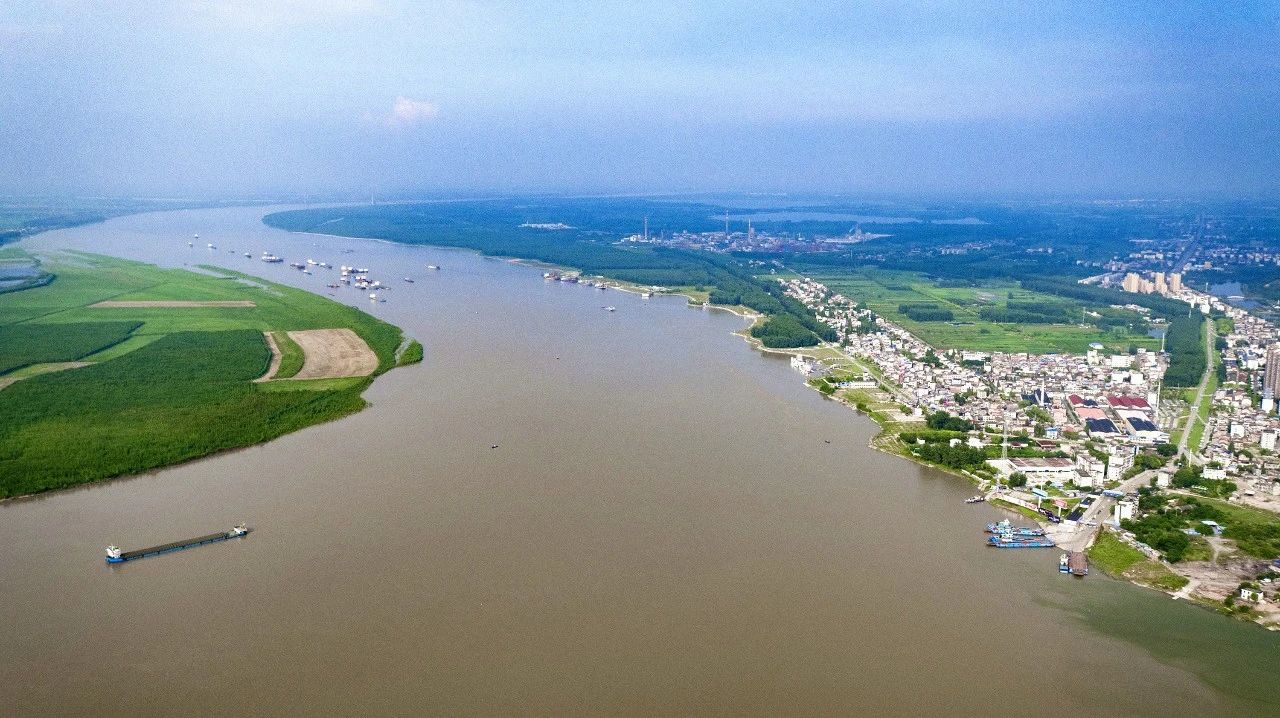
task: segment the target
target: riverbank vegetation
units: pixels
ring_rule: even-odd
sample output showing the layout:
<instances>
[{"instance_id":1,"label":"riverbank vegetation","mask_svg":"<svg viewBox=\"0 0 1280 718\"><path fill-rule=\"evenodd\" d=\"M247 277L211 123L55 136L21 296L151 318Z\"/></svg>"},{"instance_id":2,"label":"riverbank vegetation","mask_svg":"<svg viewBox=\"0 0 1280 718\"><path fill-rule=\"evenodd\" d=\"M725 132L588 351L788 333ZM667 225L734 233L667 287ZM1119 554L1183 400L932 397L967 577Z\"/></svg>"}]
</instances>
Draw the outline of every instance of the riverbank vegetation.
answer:
<instances>
[{"instance_id":1,"label":"riverbank vegetation","mask_svg":"<svg viewBox=\"0 0 1280 718\"><path fill-rule=\"evenodd\" d=\"M422 362L424 358L424 347L418 340L411 340L400 354L398 361L398 366L404 366Z\"/></svg>"},{"instance_id":2,"label":"riverbank vegetation","mask_svg":"<svg viewBox=\"0 0 1280 718\"><path fill-rule=\"evenodd\" d=\"M1089 558L1094 565L1113 577L1133 581L1139 584L1166 591L1177 591L1188 583L1187 579L1173 572L1162 564L1149 558L1136 548L1126 543L1110 531L1103 531L1088 551Z\"/></svg>"},{"instance_id":3,"label":"riverbank vegetation","mask_svg":"<svg viewBox=\"0 0 1280 718\"><path fill-rule=\"evenodd\" d=\"M0 295L0 382L41 363L79 359L89 364L54 373L24 376L0 390L0 497L13 497L146 470L261 441L357 411L365 405L361 395L372 376L327 383L289 381L252 383L265 373L271 358L263 332L272 331L293 374L301 366L302 352L284 333L300 329L351 328L379 357L379 373L394 365L400 330L357 310L304 291L227 272L208 275L89 255L54 257L56 280L46 286ZM105 299L136 300L252 301L255 306L175 308L157 307L96 308L89 306Z\"/></svg>"}]
</instances>

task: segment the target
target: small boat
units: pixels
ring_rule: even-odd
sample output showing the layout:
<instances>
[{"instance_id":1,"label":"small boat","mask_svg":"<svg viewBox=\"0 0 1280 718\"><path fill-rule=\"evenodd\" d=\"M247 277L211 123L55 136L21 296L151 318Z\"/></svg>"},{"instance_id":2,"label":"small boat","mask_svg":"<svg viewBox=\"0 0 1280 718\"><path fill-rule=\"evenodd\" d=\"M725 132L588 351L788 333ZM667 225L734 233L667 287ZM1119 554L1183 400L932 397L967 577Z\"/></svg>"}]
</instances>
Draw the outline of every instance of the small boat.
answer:
<instances>
[{"instance_id":1,"label":"small boat","mask_svg":"<svg viewBox=\"0 0 1280 718\"><path fill-rule=\"evenodd\" d=\"M650 298L653 294L652 292L648 291L647 291L642 294L643 299L644 298Z\"/></svg>"},{"instance_id":2,"label":"small boat","mask_svg":"<svg viewBox=\"0 0 1280 718\"><path fill-rule=\"evenodd\" d=\"M208 243L207 246L207 248L211 249L215 249L216 248L214 244L212 243Z\"/></svg>"},{"instance_id":3,"label":"small boat","mask_svg":"<svg viewBox=\"0 0 1280 718\"><path fill-rule=\"evenodd\" d=\"M306 264L311 265L318 265L318 262L315 260L309 258L306 260Z\"/></svg>"},{"instance_id":4,"label":"small boat","mask_svg":"<svg viewBox=\"0 0 1280 718\"><path fill-rule=\"evenodd\" d=\"M407 277L405 277L404 279L403 277L403 281L407 283L414 283L414 279Z\"/></svg>"},{"instance_id":5,"label":"small boat","mask_svg":"<svg viewBox=\"0 0 1280 718\"><path fill-rule=\"evenodd\" d=\"M978 503L985 502L985 497L981 495L976 495L969 498L965 499L965 504L974 504Z\"/></svg>"},{"instance_id":6,"label":"small boat","mask_svg":"<svg viewBox=\"0 0 1280 718\"><path fill-rule=\"evenodd\" d=\"M556 275L551 272L544 272L543 277L545 279L551 279L555 278Z\"/></svg>"},{"instance_id":7,"label":"small boat","mask_svg":"<svg viewBox=\"0 0 1280 718\"><path fill-rule=\"evenodd\" d=\"M251 258L251 253L247 252L246 252L242 255L246 258Z\"/></svg>"},{"instance_id":8,"label":"small boat","mask_svg":"<svg viewBox=\"0 0 1280 718\"><path fill-rule=\"evenodd\" d=\"M427 265L427 270L439 270L440 268L439 266L431 264Z\"/></svg>"},{"instance_id":9,"label":"small boat","mask_svg":"<svg viewBox=\"0 0 1280 718\"><path fill-rule=\"evenodd\" d=\"M283 259L280 257L273 254L265 254L261 257L261 261L268 263L282 263Z\"/></svg>"},{"instance_id":10,"label":"small boat","mask_svg":"<svg viewBox=\"0 0 1280 718\"><path fill-rule=\"evenodd\" d=\"M615 312L617 309L613 306L603 306L601 308L609 312Z\"/></svg>"},{"instance_id":11,"label":"small boat","mask_svg":"<svg viewBox=\"0 0 1280 718\"><path fill-rule=\"evenodd\" d=\"M304 274L310 275L314 273L309 269L303 269L302 272Z\"/></svg>"}]
</instances>

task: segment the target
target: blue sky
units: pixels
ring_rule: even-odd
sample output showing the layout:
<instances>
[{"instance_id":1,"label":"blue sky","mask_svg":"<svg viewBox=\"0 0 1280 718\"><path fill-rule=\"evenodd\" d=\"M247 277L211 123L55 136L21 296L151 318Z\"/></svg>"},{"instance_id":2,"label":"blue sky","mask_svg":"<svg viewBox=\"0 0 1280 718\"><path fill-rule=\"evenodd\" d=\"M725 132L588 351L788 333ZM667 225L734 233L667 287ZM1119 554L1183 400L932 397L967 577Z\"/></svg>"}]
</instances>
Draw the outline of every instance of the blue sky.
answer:
<instances>
[{"instance_id":1,"label":"blue sky","mask_svg":"<svg viewBox=\"0 0 1280 718\"><path fill-rule=\"evenodd\" d=\"M1280 184L1280 3L1218 3L748 2L395 2L391 0L272 0L106 3L12 0L0 6L0 158L0 192L227 197L287 193L420 193L506 191L626 192L771 191L889 194L1277 195Z\"/></svg>"}]
</instances>

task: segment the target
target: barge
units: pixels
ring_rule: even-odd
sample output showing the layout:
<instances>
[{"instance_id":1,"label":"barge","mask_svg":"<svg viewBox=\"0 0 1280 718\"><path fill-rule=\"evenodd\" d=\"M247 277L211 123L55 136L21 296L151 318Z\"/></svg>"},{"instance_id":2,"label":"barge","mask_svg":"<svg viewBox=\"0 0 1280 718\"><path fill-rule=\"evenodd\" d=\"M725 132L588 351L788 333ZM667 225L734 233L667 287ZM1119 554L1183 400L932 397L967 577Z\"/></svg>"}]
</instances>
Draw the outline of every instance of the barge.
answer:
<instances>
[{"instance_id":1,"label":"barge","mask_svg":"<svg viewBox=\"0 0 1280 718\"><path fill-rule=\"evenodd\" d=\"M1061 555L1059 563L1059 571L1064 574L1069 573L1076 576L1083 577L1088 575L1088 560L1086 554L1081 551L1073 551Z\"/></svg>"},{"instance_id":2,"label":"barge","mask_svg":"<svg viewBox=\"0 0 1280 718\"><path fill-rule=\"evenodd\" d=\"M193 538L130 551L124 551L113 545L106 547L106 563L120 563L188 548L242 537L248 534L251 530L243 523L235 526L230 530Z\"/></svg>"},{"instance_id":3,"label":"barge","mask_svg":"<svg viewBox=\"0 0 1280 718\"><path fill-rule=\"evenodd\" d=\"M1054 541L1048 537L1028 537L1006 536L992 536L988 538L988 545L1000 548L1051 548L1055 546Z\"/></svg>"},{"instance_id":4,"label":"barge","mask_svg":"<svg viewBox=\"0 0 1280 718\"><path fill-rule=\"evenodd\" d=\"M999 521L1001 522L988 524L986 528L986 532L998 535L1039 536L1045 535L1045 531L1037 527L1033 528L1029 527L1015 527L1007 520Z\"/></svg>"}]
</instances>

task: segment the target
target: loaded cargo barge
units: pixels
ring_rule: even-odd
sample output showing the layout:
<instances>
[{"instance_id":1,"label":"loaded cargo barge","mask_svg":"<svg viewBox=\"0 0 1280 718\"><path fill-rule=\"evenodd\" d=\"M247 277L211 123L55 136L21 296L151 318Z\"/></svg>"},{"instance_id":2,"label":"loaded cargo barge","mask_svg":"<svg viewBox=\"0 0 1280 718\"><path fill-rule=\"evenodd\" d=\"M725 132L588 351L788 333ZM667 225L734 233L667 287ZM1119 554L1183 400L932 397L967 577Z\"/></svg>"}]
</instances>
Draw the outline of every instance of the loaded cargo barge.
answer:
<instances>
[{"instance_id":1,"label":"loaded cargo barge","mask_svg":"<svg viewBox=\"0 0 1280 718\"><path fill-rule=\"evenodd\" d=\"M251 531L244 523L235 526L230 530L198 537L130 551L123 551L117 546L108 546L106 550L106 563L119 563L207 544L243 537Z\"/></svg>"},{"instance_id":2,"label":"loaded cargo barge","mask_svg":"<svg viewBox=\"0 0 1280 718\"><path fill-rule=\"evenodd\" d=\"M1087 576L1089 572L1088 561L1086 554L1081 551L1073 551L1069 553L1065 553L1060 557L1059 570L1062 573L1069 573L1080 577Z\"/></svg>"}]
</instances>

